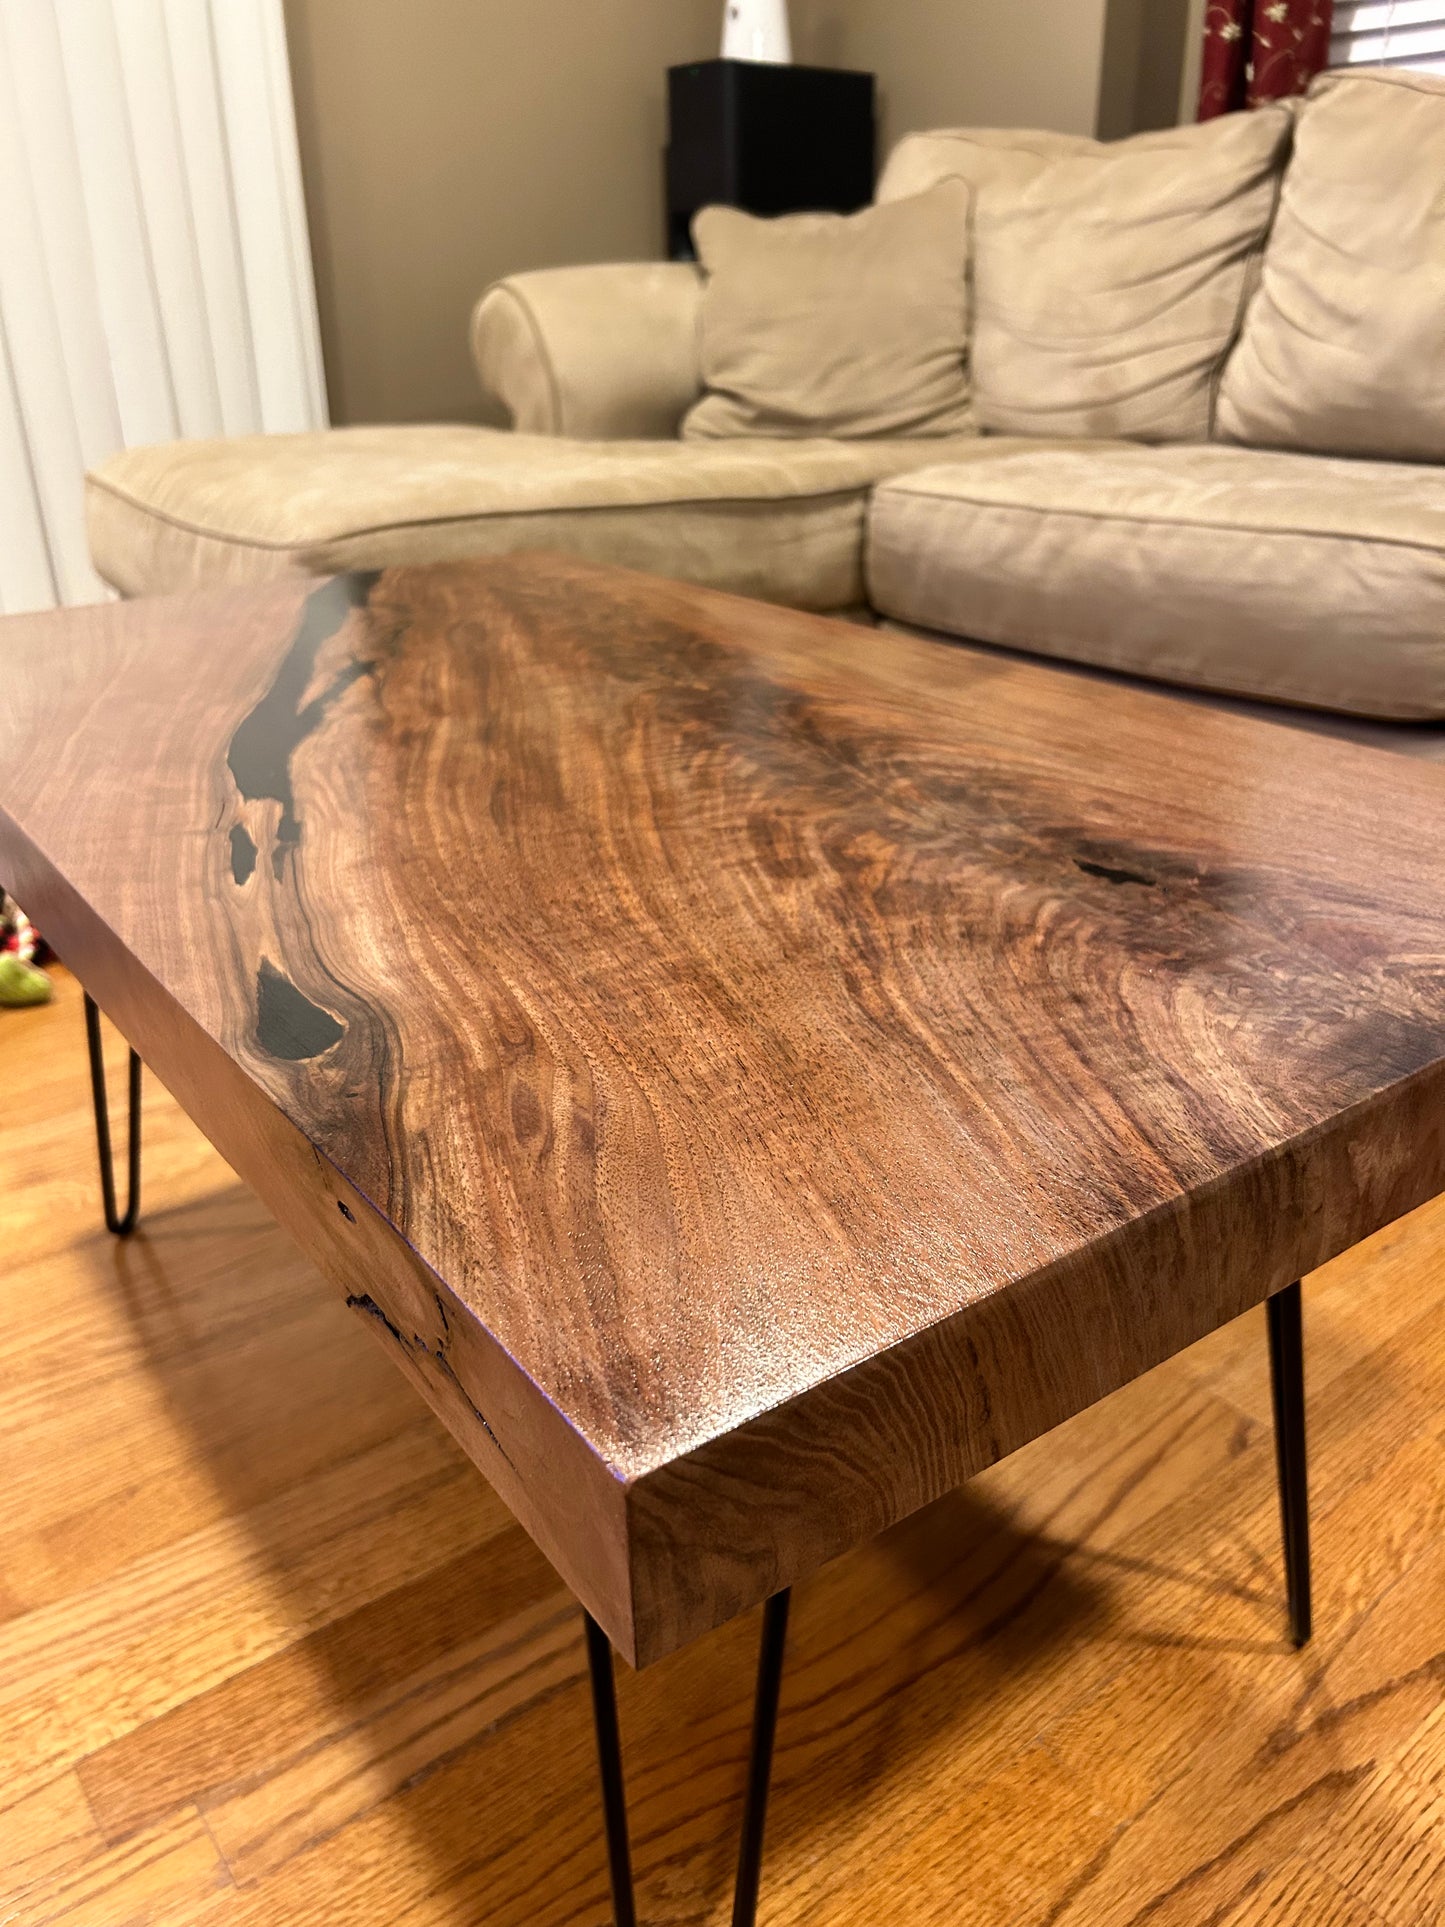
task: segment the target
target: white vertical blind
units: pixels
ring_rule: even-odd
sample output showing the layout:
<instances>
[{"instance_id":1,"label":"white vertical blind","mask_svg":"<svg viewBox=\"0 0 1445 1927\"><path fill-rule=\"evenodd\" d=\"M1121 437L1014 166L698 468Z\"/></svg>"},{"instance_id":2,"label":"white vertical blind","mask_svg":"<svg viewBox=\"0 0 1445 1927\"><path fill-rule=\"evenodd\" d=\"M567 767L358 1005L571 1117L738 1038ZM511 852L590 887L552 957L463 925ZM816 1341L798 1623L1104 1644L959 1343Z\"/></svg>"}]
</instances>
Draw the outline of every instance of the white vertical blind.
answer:
<instances>
[{"instance_id":1,"label":"white vertical blind","mask_svg":"<svg viewBox=\"0 0 1445 1927\"><path fill-rule=\"evenodd\" d=\"M0 612L93 600L106 593L88 563L82 504L83 469L120 447L175 438L321 427L326 403L280 0L0 0Z\"/></svg>"},{"instance_id":2,"label":"white vertical blind","mask_svg":"<svg viewBox=\"0 0 1445 1927\"><path fill-rule=\"evenodd\" d=\"M1358 0L1354 3L1336 0L1331 41L1331 65L1338 66L1361 64L1398 66L1445 74L1445 0Z\"/></svg>"}]
</instances>

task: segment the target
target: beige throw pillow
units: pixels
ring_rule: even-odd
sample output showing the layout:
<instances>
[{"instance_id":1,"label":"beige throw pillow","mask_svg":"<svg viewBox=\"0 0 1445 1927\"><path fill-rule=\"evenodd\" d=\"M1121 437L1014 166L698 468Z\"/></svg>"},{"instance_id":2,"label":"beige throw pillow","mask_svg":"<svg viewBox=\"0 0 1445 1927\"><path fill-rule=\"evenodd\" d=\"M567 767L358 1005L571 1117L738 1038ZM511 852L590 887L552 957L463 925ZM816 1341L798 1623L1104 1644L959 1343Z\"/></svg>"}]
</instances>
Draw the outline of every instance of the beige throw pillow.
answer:
<instances>
[{"instance_id":1,"label":"beige throw pillow","mask_svg":"<svg viewBox=\"0 0 1445 1927\"><path fill-rule=\"evenodd\" d=\"M1195 126L1142 135L1052 160L1019 184L983 187L975 212L973 387L979 424L988 431L1033 436L1130 438L1157 442L1207 439L1218 373L1234 339L1271 218L1293 121L1291 109L1272 106Z\"/></svg>"},{"instance_id":2,"label":"beige throw pillow","mask_svg":"<svg viewBox=\"0 0 1445 1927\"><path fill-rule=\"evenodd\" d=\"M694 220L693 234L705 280L700 319L700 357L705 393L684 418L682 433L689 440L738 436L871 438L954 435L972 428L967 379L969 188L950 178L921 194L848 216L810 214L761 219L724 207L705 208Z\"/></svg>"},{"instance_id":3,"label":"beige throw pillow","mask_svg":"<svg viewBox=\"0 0 1445 1927\"><path fill-rule=\"evenodd\" d=\"M1276 221L1263 260L1261 281L1221 386L1217 429L1224 439L1296 450L1436 462L1445 460L1445 79L1407 70L1329 74L1316 82L1302 115Z\"/></svg>"}]
</instances>

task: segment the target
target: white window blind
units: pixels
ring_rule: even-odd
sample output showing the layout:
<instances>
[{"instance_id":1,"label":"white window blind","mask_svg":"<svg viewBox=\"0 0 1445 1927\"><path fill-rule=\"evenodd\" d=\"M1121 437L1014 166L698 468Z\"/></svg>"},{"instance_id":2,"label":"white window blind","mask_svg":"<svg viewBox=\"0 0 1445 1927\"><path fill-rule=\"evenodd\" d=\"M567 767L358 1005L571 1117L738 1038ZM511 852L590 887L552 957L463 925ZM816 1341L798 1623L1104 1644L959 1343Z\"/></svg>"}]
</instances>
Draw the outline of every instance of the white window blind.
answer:
<instances>
[{"instance_id":1,"label":"white window blind","mask_svg":"<svg viewBox=\"0 0 1445 1927\"><path fill-rule=\"evenodd\" d=\"M0 0L0 613L94 600L106 593L89 564L82 503L83 470L121 447L170 439L321 426L326 406L281 0Z\"/></svg>"},{"instance_id":2,"label":"white window blind","mask_svg":"<svg viewBox=\"0 0 1445 1927\"><path fill-rule=\"evenodd\" d=\"M1331 65L1387 65L1445 74L1445 0L1345 0L1336 0L1331 41Z\"/></svg>"}]
</instances>

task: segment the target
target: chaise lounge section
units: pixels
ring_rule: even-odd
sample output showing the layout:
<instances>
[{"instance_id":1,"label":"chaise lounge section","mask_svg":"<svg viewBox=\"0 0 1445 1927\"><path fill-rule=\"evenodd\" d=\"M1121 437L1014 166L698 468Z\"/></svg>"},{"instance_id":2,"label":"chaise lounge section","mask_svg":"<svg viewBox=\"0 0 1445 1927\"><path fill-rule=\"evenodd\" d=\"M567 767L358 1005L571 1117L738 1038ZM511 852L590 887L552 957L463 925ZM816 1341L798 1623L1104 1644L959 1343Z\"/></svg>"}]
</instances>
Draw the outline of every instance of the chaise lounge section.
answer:
<instances>
[{"instance_id":1,"label":"chaise lounge section","mask_svg":"<svg viewBox=\"0 0 1445 1927\"><path fill-rule=\"evenodd\" d=\"M1445 219L1419 182L1445 180L1445 81L1383 69L1325 76L1305 104L1110 144L1027 130L964 130L905 139L878 187L882 205L962 177L972 190L974 424L968 433L871 440L828 436L689 439L681 429L703 389L699 273L687 265L612 265L517 274L485 293L473 318L472 343L490 426L375 427L131 450L88 478L92 548L99 571L127 596L268 576L553 548L810 609L849 613L1177 687L1422 754L1445 754ZM1358 220L1337 234L1329 226L1344 179Z\"/></svg>"},{"instance_id":2,"label":"chaise lounge section","mask_svg":"<svg viewBox=\"0 0 1445 1927\"><path fill-rule=\"evenodd\" d=\"M416 425L188 442L131 450L113 458L87 479L90 543L98 572L125 595L165 594L206 583L237 583L298 571L316 574L509 553L521 549L554 549L812 610L845 612L862 606L866 509L876 483L943 457L968 458L979 446L977 437L940 442L580 440L465 426Z\"/></svg>"}]
</instances>

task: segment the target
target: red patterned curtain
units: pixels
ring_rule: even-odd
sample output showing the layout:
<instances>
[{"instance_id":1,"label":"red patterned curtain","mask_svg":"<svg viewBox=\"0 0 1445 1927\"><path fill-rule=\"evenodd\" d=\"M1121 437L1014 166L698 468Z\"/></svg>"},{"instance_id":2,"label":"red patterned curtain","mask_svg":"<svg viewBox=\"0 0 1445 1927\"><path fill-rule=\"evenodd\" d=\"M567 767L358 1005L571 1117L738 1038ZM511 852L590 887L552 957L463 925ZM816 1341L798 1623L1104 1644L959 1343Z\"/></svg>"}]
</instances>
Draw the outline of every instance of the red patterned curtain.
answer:
<instances>
[{"instance_id":1,"label":"red patterned curtain","mask_svg":"<svg viewBox=\"0 0 1445 1927\"><path fill-rule=\"evenodd\" d=\"M1315 75L1328 64L1333 0L1209 0L1206 10L1198 116L1200 120L1304 92Z\"/></svg>"}]
</instances>

